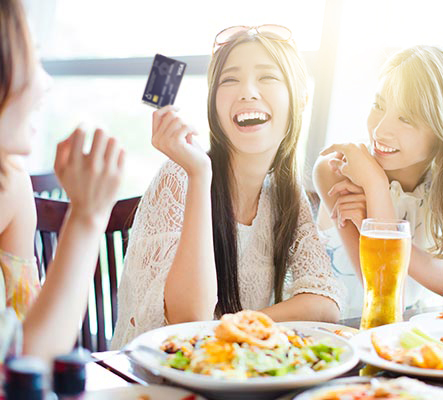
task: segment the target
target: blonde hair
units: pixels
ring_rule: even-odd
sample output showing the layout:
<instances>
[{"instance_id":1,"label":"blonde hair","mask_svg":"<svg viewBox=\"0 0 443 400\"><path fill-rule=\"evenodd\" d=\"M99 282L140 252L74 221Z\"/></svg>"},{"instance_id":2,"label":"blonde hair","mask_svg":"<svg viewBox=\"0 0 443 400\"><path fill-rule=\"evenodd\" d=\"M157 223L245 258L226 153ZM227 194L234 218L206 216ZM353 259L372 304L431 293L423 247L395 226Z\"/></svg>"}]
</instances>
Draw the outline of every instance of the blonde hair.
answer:
<instances>
[{"instance_id":1,"label":"blonde hair","mask_svg":"<svg viewBox=\"0 0 443 400\"><path fill-rule=\"evenodd\" d=\"M259 34L252 35L248 32L242 32L216 51L209 66L208 77L209 90L208 101L208 117L210 129L210 155L213 166L213 177L211 191L215 259L216 263L219 299L217 314L241 310L237 273L236 227L232 202L232 184L233 176L230 161L232 145L224 133L218 118L216 106L216 97L220 76L227 59L234 48L242 43L257 42L267 51L282 72L289 94L289 119L286 134L277 151L269 172L273 173L275 185L273 204L276 217L274 227L274 297L276 303L281 301L289 251L295 251L294 234L298 220L300 196L300 188L297 177L296 165L296 147L301 129L302 113L306 100L307 86L305 65L293 41L283 41Z\"/></svg>"},{"instance_id":2,"label":"blonde hair","mask_svg":"<svg viewBox=\"0 0 443 400\"><path fill-rule=\"evenodd\" d=\"M443 239L442 235L443 219L443 92L443 50L439 47L419 45L399 52L390 57L382 69L381 78L384 79L383 90L389 98L393 100L400 111L413 123L420 123L430 127L438 139L434 154L429 166L432 176L428 199L426 201L427 218L434 245L430 250L436 254L439 258L443 258Z\"/></svg>"}]
</instances>

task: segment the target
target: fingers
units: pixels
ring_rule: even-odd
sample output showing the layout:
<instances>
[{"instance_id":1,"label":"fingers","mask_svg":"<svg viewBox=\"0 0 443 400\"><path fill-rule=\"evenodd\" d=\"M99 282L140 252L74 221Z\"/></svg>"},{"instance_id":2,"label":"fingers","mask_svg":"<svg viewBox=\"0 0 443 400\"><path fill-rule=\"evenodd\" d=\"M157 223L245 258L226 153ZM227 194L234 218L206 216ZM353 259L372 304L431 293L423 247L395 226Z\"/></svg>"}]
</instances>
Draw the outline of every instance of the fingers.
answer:
<instances>
[{"instance_id":1,"label":"fingers","mask_svg":"<svg viewBox=\"0 0 443 400\"><path fill-rule=\"evenodd\" d=\"M68 161L71 148L72 136L71 134L68 138L63 141L59 142L57 146L56 155L54 163L54 171L55 171L57 175L61 174Z\"/></svg>"},{"instance_id":2,"label":"fingers","mask_svg":"<svg viewBox=\"0 0 443 400\"><path fill-rule=\"evenodd\" d=\"M167 114L170 113L172 114L179 111L179 108L175 106L169 105L158 110L153 113L153 136L159 130L164 123L164 120Z\"/></svg>"},{"instance_id":3,"label":"fingers","mask_svg":"<svg viewBox=\"0 0 443 400\"><path fill-rule=\"evenodd\" d=\"M346 225L347 221L349 221L353 223L360 232L362 221L366 218L366 214L363 210L359 209L355 209L353 210L346 210L342 211L340 215L337 219L337 224L340 228L344 228Z\"/></svg>"},{"instance_id":4,"label":"fingers","mask_svg":"<svg viewBox=\"0 0 443 400\"><path fill-rule=\"evenodd\" d=\"M349 179L345 179L337 183L329 190L328 194L329 196L333 196L337 194L356 193L364 193L363 188L355 184L351 181Z\"/></svg>"},{"instance_id":5,"label":"fingers","mask_svg":"<svg viewBox=\"0 0 443 400\"><path fill-rule=\"evenodd\" d=\"M330 154L334 152L345 154L347 144L334 144L324 149L320 152L320 155L324 156Z\"/></svg>"},{"instance_id":6,"label":"fingers","mask_svg":"<svg viewBox=\"0 0 443 400\"><path fill-rule=\"evenodd\" d=\"M116 169L115 166L117 166L118 162L119 153L116 139L111 137L107 141L104 153L104 157L105 169L107 168Z\"/></svg>"},{"instance_id":7,"label":"fingers","mask_svg":"<svg viewBox=\"0 0 443 400\"><path fill-rule=\"evenodd\" d=\"M337 218L342 212L350 210L359 209L366 210L366 203L364 195L352 195L348 196L342 196L347 197L346 199L340 198L335 204L331 212L331 218Z\"/></svg>"},{"instance_id":8,"label":"fingers","mask_svg":"<svg viewBox=\"0 0 443 400\"><path fill-rule=\"evenodd\" d=\"M78 128L72 133L71 138L71 147L69 156L68 161L70 163L78 163L83 155L83 149L85 137L85 132Z\"/></svg>"}]
</instances>

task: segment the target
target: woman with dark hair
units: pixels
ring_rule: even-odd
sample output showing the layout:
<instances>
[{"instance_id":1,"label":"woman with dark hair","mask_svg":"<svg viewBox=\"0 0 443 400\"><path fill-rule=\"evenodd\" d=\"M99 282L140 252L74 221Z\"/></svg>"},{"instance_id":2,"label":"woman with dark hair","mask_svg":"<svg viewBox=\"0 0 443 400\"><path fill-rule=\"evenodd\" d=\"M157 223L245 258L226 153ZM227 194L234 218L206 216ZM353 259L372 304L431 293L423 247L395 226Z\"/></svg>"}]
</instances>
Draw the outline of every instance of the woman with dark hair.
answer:
<instances>
[{"instance_id":1,"label":"woman with dark hair","mask_svg":"<svg viewBox=\"0 0 443 400\"><path fill-rule=\"evenodd\" d=\"M152 144L170 158L153 181L139 206L130 240L119 292L119 315L113 342L113 347L120 347L142 332L165 324L197 320L206 320L243 309L261 310L277 321L300 319L335 321L339 318L340 290L332 274L329 259L318 237L307 199L298 182L296 171L296 146L301 127L302 112L306 101L306 75L303 63L287 28L273 24L259 27L231 27L217 35L209 71L208 115L210 128L210 152L206 154L194 139L195 131L184 123L174 107L168 106L153 113Z\"/></svg>"},{"instance_id":2,"label":"woman with dark hair","mask_svg":"<svg viewBox=\"0 0 443 400\"><path fill-rule=\"evenodd\" d=\"M115 199L122 173L124 155L113 139L106 138L101 130L96 131L90 153L83 155L84 132L78 129L67 139L58 145L55 166L56 173L71 201L68 213L59 237L57 252L47 274L44 286L40 289L37 268L34 256L34 239L36 224L36 211L30 178L16 156L29 154L32 146L31 137L34 129L30 122L30 115L38 106L48 86L49 79L34 55L23 9L19 0L1 0L0 5L0 268L0 321L2 325L0 336L0 365L11 336L5 325L17 319L23 321L23 353L49 358L70 351L78 334L78 325L86 309L89 286L95 269L101 235L107 224Z\"/></svg>"}]
</instances>

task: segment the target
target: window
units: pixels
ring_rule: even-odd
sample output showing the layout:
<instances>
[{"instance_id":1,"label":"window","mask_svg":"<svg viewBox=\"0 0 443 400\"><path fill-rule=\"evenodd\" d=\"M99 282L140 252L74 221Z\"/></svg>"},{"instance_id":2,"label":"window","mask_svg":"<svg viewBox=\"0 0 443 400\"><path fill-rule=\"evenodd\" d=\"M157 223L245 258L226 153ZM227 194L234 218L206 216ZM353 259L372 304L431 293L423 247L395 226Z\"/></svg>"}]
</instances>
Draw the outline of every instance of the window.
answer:
<instances>
[{"instance_id":1,"label":"window","mask_svg":"<svg viewBox=\"0 0 443 400\"><path fill-rule=\"evenodd\" d=\"M188 68L176 101L184 118L200 132L200 141L206 149L209 143L206 110L207 91L206 68L214 37L220 30L233 25L259 25L265 23L277 23L290 27L301 50L308 54L315 53L320 46L325 0L305 1L291 1L288 13L288 1L276 0L271 9L268 2L258 1L242 2L227 0L214 9L214 3L203 1L180 2L174 1L152 3L140 0L118 1L50 0L38 5L28 0L27 7L39 54L48 71L54 78L54 86L45 103L40 117L39 130L35 143L36 148L29 162L31 173L52 169L57 142L66 136L81 122L92 136L94 127L103 127L111 135L116 136L127 151L126 174L119 197L126 197L143 193L165 157L150 145L151 119L153 109L140 102L150 67L149 61L157 52L188 61ZM303 162L309 127L309 120L305 125L300 143L299 162ZM311 115L309 106L305 115ZM315 87L312 80L311 91Z\"/></svg>"}]
</instances>

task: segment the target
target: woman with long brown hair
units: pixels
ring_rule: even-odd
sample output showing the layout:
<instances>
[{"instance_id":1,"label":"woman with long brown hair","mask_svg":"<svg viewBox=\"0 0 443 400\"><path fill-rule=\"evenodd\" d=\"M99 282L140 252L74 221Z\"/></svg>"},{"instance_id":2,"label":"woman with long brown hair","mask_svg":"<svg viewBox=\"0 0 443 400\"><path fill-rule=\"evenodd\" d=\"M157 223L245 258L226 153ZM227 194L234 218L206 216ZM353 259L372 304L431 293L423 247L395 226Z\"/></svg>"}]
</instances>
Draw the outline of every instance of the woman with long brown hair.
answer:
<instances>
[{"instance_id":1,"label":"woman with long brown hair","mask_svg":"<svg viewBox=\"0 0 443 400\"><path fill-rule=\"evenodd\" d=\"M206 320L243 309L261 310L277 321L300 319L336 321L339 316L339 288L332 274L329 260L318 237L307 200L297 179L296 162L296 146L301 127L302 112L306 101L306 73L303 63L287 28L275 25L266 25L258 27L231 27L217 35L209 71L208 115L210 128L210 151L206 155L194 138L196 132L183 122L175 107L169 106L154 112L152 144L170 158L153 181L141 202L135 218L119 292L119 315L113 342L113 347L120 347L144 331L167 324L196 320Z\"/></svg>"}]
</instances>

